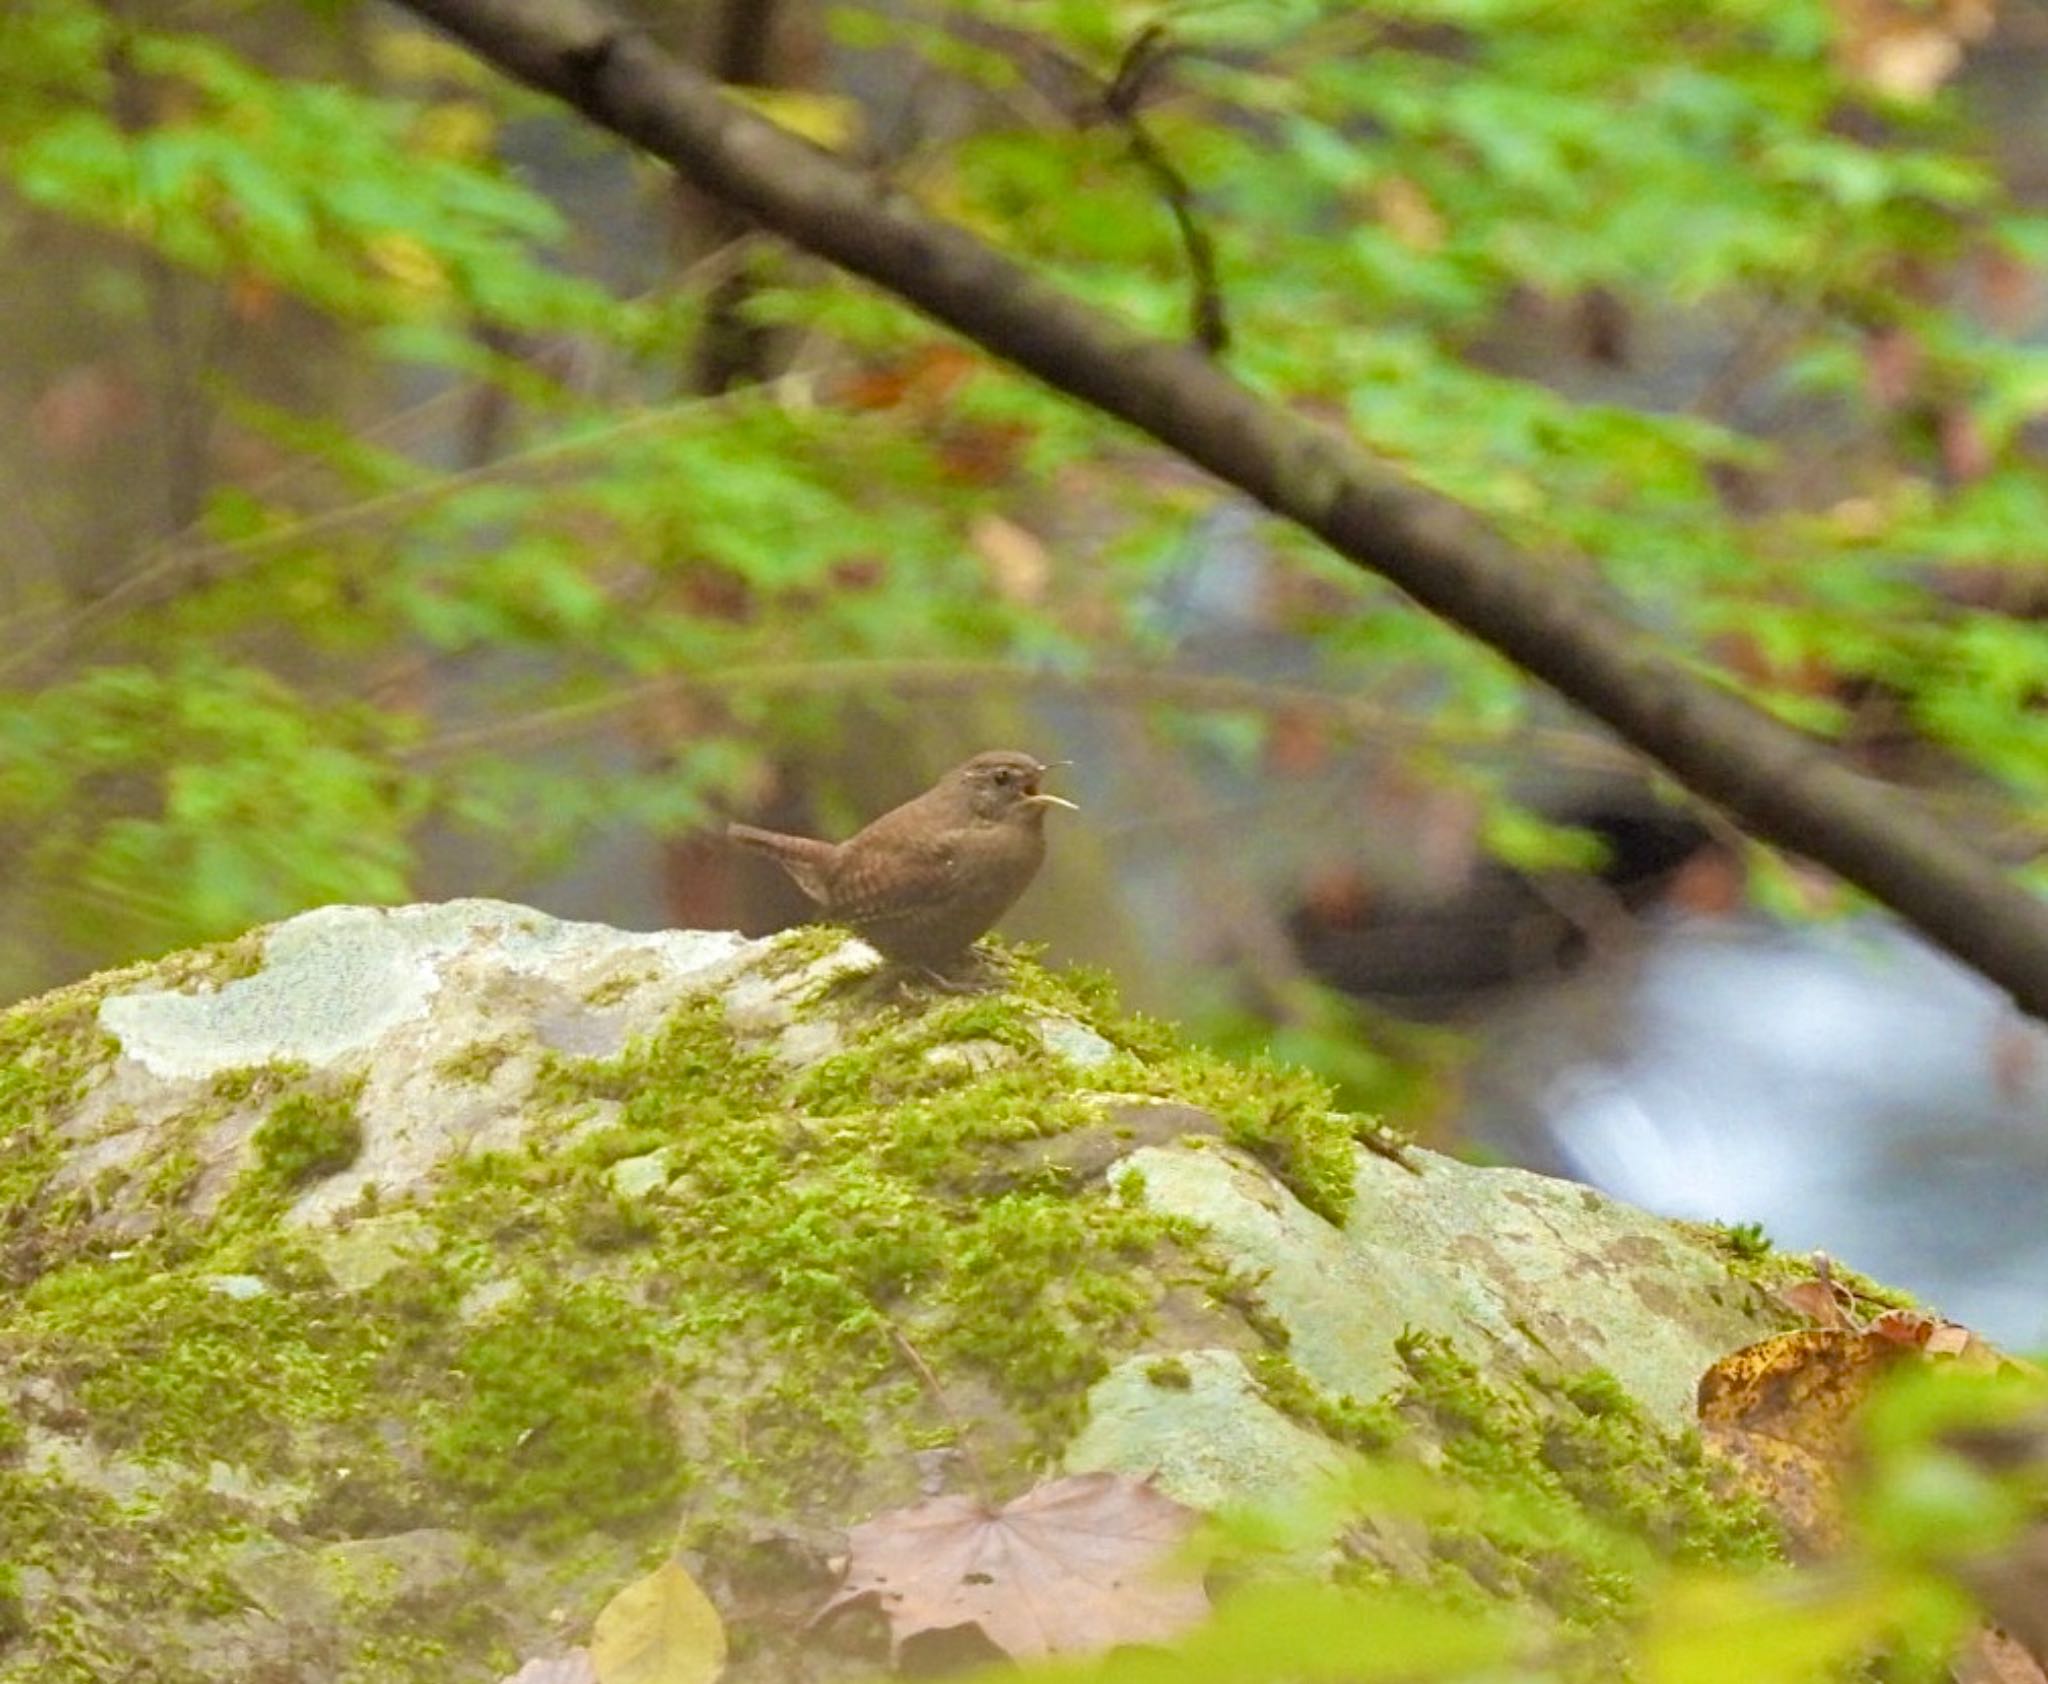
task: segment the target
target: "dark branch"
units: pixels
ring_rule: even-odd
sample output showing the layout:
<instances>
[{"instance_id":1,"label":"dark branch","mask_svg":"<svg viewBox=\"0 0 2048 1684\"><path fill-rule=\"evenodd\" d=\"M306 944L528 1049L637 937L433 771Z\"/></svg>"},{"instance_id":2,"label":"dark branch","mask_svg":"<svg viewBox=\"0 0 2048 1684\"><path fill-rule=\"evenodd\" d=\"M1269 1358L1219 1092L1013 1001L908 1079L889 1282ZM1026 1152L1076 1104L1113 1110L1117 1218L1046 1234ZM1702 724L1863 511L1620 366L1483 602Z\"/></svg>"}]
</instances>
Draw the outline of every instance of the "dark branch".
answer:
<instances>
[{"instance_id":1,"label":"dark branch","mask_svg":"<svg viewBox=\"0 0 2048 1684\"><path fill-rule=\"evenodd\" d=\"M2048 907L1896 792L1850 771L1824 746L1693 675L1575 573L1520 551L1455 504L1414 487L1322 427L1262 400L1191 348L1148 339L1067 295L962 230L930 219L905 197L720 97L714 84L581 0L409 0L412 9L448 29L507 72L562 98L794 242L866 278L1054 387L1130 424L1306 529L1584 708L1699 794L1720 803L1755 832L1837 871L2008 991L2029 1012L2048 1019Z\"/></svg>"},{"instance_id":2,"label":"dark branch","mask_svg":"<svg viewBox=\"0 0 2048 1684\"><path fill-rule=\"evenodd\" d=\"M1155 24L1140 32L1128 48L1102 99L1105 112L1123 129L1133 155L1168 204L1188 260L1192 289L1190 320L1193 342L1213 356L1227 350L1231 338L1212 240L1195 215L1192 190L1182 173L1144 123L1140 111L1144 92L1168 56L1168 38L1163 27Z\"/></svg>"}]
</instances>

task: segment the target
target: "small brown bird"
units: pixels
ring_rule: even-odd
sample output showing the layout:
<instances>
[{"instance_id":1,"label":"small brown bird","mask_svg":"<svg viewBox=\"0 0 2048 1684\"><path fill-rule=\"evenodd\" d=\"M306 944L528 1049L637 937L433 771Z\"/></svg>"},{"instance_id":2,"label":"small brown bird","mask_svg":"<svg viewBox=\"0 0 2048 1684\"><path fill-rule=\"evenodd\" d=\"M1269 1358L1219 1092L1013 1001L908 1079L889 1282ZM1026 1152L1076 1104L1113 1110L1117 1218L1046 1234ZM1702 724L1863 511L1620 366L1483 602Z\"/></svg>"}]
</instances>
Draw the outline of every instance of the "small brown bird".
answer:
<instances>
[{"instance_id":1,"label":"small brown bird","mask_svg":"<svg viewBox=\"0 0 2048 1684\"><path fill-rule=\"evenodd\" d=\"M1040 790L1040 780L1053 766L1025 753L998 750L981 753L951 771L925 793L879 817L847 841L837 844L732 824L726 829L730 841L776 860L829 921L848 926L893 962L941 972L996 923L1029 885L1045 856L1043 821L1048 807L1074 808L1075 803Z\"/></svg>"}]
</instances>

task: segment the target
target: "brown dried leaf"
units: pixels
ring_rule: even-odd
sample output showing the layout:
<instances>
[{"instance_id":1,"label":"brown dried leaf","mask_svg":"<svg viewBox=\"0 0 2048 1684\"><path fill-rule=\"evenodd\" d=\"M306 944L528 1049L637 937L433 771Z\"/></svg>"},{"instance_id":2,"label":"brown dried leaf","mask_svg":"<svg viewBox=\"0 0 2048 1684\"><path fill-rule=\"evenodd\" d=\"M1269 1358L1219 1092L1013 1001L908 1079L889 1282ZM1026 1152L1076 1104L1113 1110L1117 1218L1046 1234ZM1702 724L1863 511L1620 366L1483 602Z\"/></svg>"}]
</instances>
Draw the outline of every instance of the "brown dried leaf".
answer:
<instances>
[{"instance_id":1,"label":"brown dried leaf","mask_svg":"<svg viewBox=\"0 0 2048 1684\"><path fill-rule=\"evenodd\" d=\"M1166 1560L1190 1533L1199 1516L1148 1484L1119 1474L1093 1473L1048 1481L998 1509L958 1494L888 1512L852 1529L846 1579L818 1617L865 1599L880 1607L888 1621L893 1653L912 1637L971 1625L1013 1659L1103 1651L1119 1645L1164 1642L1201 1620L1209 1605L1199 1581L1166 1576Z\"/></svg>"},{"instance_id":2,"label":"brown dried leaf","mask_svg":"<svg viewBox=\"0 0 2048 1684\"><path fill-rule=\"evenodd\" d=\"M1811 1278L1778 1289L1775 1295L1783 1304L1818 1324L1821 1328L1836 1331L1859 1331L1859 1326L1853 1312L1853 1300L1845 1288L1829 1279Z\"/></svg>"},{"instance_id":3,"label":"brown dried leaf","mask_svg":"<svg viewBox=\"0 0 2048 1684\"><path fill-rule=\"evenodd\" d=\"M1925 1349L1938 1326L1946 1326L1923 1312L1894 1308L1883 1312L1868 1322L1862 1330L1897 1344Z\"/></svg>"}]
</instances>

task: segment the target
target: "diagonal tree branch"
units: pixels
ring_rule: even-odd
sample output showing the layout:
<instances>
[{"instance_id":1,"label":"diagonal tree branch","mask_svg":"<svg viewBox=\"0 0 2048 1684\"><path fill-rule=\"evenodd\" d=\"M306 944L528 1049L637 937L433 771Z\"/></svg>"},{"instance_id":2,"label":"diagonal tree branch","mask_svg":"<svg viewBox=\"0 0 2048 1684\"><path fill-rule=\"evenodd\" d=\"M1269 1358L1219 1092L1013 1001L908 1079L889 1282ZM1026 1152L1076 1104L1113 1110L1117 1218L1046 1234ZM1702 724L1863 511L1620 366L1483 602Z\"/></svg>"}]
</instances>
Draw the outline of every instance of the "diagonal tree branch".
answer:
<instances>
[{"instance_id":1,"label":"diagonal tree branch","mask_svg":"<svg viewBox=\"0 0 2048 1684\"><path fill-rule=\"evenodd\" d=\"M587 0L404 0L506 72L565 101L788 239L873 282L1060 391L1133 425L1401 588L1418 603L1507 656L1760 835L1819 862L1865 890L2010 993L2027 1012L2048 1020L2048 907L1895 791L1850 770L1827 749L1691 672L1579 578L1519 550L1455 504L1408 484L1327 429L1263 400L1194 349L1149 339L1062 292L965 231L930 218L903 195L721 97L714 84Z\"/></svg>"}]
</instances>

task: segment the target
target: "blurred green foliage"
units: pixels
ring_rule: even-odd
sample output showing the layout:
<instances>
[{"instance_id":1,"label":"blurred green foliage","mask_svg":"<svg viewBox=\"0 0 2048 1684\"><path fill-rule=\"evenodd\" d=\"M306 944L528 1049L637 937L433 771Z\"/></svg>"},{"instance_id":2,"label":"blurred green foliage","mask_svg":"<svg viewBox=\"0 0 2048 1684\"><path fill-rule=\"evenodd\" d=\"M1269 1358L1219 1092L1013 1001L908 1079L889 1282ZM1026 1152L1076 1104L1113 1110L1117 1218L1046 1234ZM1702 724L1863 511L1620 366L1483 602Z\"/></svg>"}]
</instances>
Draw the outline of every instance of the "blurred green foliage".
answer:
<instances>
[{"instance_id":1,"label":"blurred green foliage","mask_svg":"<svg viewBox=\"0 0 2048 1684\"><path fill-rule=\"evenodd\" d=\"M973 705L907 683L920 670L1088 675L1168 654L1156 593L1215 494L1076 407L966 354L895 302L784 254L724 249L627 286L569 183L598 168L640 185L648 220L665 200L601 141L381 9L207 0L158 14L80 0L10 0L0 64L0 233L11 259L59 236L81 257L67 300L80 338L146 348L152 321L202 304L211 324L182 391L213 445L195 525L166 527L107 575L0 552L0 975L35 984L44 952L84 965L204 940L322 901L405 899L431 832L489 848L494 884L547 870L603 830L683 831L747 788L764 756L832 741L849 699L903 734ZM1185 332L1189 263L1165 203L1099 96L1146 28L1173 42L1140 107L1217 246L1235 370L1273 399L1327 415L1418 480L1472 505L1550 565L1616 593L1688 659L1810 728L1856 743L1878 717L1937 744L1998 820L2035 833L2048 813L2048 639L2006 597L2036 590L2048 495L2037 438L2048 367L2024 284L2048 239L1955 83L1889 84L1859 59L1859 11L1820 0L1042 0L877 0L827 5L826 89L920 88L941 116L812 107L921 199L1150 333ZM1959 1473L1930 1437L1939 1407L1883 1424L1860 1544L1826 1573L1727 1576L1614 1550L1638 1677L1787 1679L1857 1662L1887 1630L1908 1653L1936 1653L1964 1618L1939 1550L2010 1521L1999 1485ZM1571 1633L1529 1633L1405 1588L1343 1582L1248 1588L1181 1650L1080 1668L1090 1679L1539 1678L1572 1670ZM1413 767L1489 789L1530 738L1532 696L1511 671L1282 529L1262 529L1302 587L1269 612L1314 645L1318 683L1410 712ZM770 379L702 396L679 374L736 271L746 319L777 347ZM1284 1043L1365 1094L1397 1097L1419 1065L1357 1051L1342 1005L1305 994ZM467 454L412 443L401 392L498 406L492 439ZM356 384L240 380L209 345L309 346ZM1553 864L1573 847L1507 806L1482 827L1504 858ZM1217 738L1262 753L1281 709L1240 693L1216 704ZM1686 355L1538 354L1579 333L1683 345ZM40 460L20 441L2 447L31 484Z\"/></svg>"},{"instance_id":2,"label":"blurred green foliage","mask_svg":"<svg viewBox=\"0 0 2048 1684\"><path fill-rule=\"evenodd\" d=\"M1606 1525L1544 1490L1501 1481L1498 1462L1430 1468L1392 1460L1363 1461L1329 1487L1277 1509L1225 1516L1196 1557L1228 1584L1209 1623L1174 1645L1022 1669L1031 1684L1286 1684L1304 1680L1523 1681L1631 1678L1646 1684L1813 1684L1820 1680L1947 1680L1957 1647L1974 1642L1984 1618L1960 1584L2013 1553L2027 1527L2045 1525L2047 1395L2038 1374L1966 1374L1918 1364L1882 1387L1866 1414L1862 1460L1850 1476L1857 1515L1847 1542L1827 1559L1798 1566L1646 1546L1616 1515ZM1443 1536L1510 1537L1532 1562L1549 1564L1548 1587L1573 1574L1602 1584L1601 1600L1561 1610L1545 1606L1545 1578L1518 1603L1464 1579L1457 1551L1439 1547L1428 1585L1375 1563L1385 1539L1409 1536L1408 1527ZM2032 1438L2033 1456L1990 1471L1955 1447L1985 1429ZM1299 1576L1302 1561L1337 1564L1312 1580ZM2020 1678L2025 1662L1968 1676Z\"/></svg>"},{"instance_id":3,"label":"blurred green foliage","mask_svg":"<svg viewBox=\"0 0 2048 1684\"><path fill-rule=\"evenodd\" d=\"M196 528L165 531L106 578L0 559L0 855L20 893L13 940L93 963L215 936L320 900L405 897L430 831L489 845L491 888L543 873L605 828L675 833L747 787L764 754L831 740L849 699L912 731L931 709L898 675L918 662L991 662L1072 676L1164 654L1154 592L1212 495L1085 412L968 355L891 301L788 256L724 249L624 290L567 181L618 163L608 144L383 11L202 2L157 19L85 0L17 0L0 69L0 236L96 230L72 308L121 335L172 300L206 300L219 336L307 335L373 395L253 389L218 359L190 383L218 463L231 440L268 471L212 471ZM818 7L831 44L798 122L877 154L916 195L1150 332L1183 333L1191 283L1174 219L1099 96L1142 31L1160 24L1172 45L1138 103L1217 246L1235 369L1274 399L1330 414L1390 461L1500 523L1540 565L1587 569L1693 659L1811 728L1857 739L1867 698L1953 756L2002 820L2035 829L2048 802L2048 643L1956 582L2024 579L2048 503L2029 429L2048 396L2048 356L1986 297L2048 247L2048 221L2020 204L1953 83L1896 86L1858 66L1859 13L1818 0L1624 0L1583 9L1518 0L1060 0L875 0ZM1416 766L1493 784L1527 737L1531 695L1514 673L1282 529L1268 532L1302 585L1272 616L1314 642L1321 684L1416 710ZM739 270L779 371L761 384L701 397L681 377L716 285ZM384 438L391 394L429 378L509 419L469 461ZM1657 381L1530 359L1592 311L1638 339L1690 337L1691 358L1650 358ZM1554 837L1503 807L1481 839L1513 859L1561 857ZM1275 712L1239 698L1223 708L1257 745ZM923 89L853 121L850 89Z\"/></svg>"}]
</instances>

